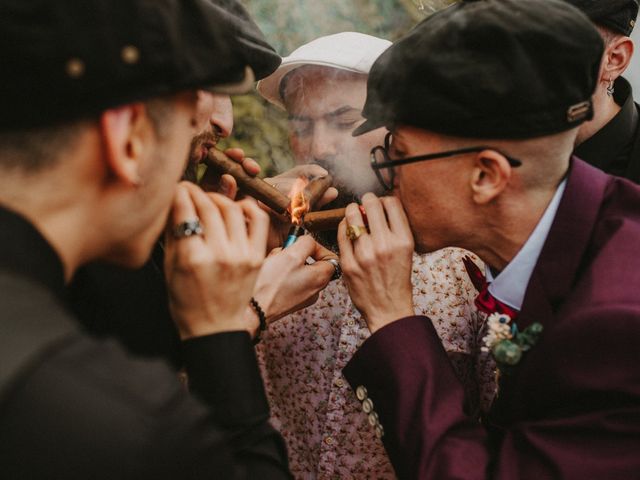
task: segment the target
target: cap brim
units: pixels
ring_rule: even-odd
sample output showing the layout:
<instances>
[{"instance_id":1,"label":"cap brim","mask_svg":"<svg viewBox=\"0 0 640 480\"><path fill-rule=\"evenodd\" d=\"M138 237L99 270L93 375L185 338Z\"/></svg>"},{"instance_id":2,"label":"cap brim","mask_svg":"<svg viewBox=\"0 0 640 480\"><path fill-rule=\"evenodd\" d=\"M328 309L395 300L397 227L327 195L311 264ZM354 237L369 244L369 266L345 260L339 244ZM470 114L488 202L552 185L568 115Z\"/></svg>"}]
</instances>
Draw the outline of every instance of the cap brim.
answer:
<instances>
[{"instance_id":1,"label":"cap brim","mask_svg":"<svg viewBox=\"0 0 640 480\"><path fill-rule=\"evenodd\" d=\"M385 126L385 124L381 121L376 121L371 119L367 119L366 121L359 126L352 132L352 137L356 137L369 132Z\"/></svg>"},{"instance_id":2,"label":"cap brim","mask_svg":"<svg viewBox=\"0 0 640 480\"><path fill-rule=\"evenodd\" d=\"M356 73L363 74L368 74L357 69L345 67L334 62L311 59L301 59L281 64L275 72L258 82L257 89L258 93L264 98L271 103L282 109L286 109L283 100L280 95L280 85L285 76L298 68L306 66L317 66L324 67Z\"/></svg>"},{"instance_id":3,"label":"cap brim","mask_svg":"<svg viewBox=\"0 0 640 480\"><path fill-rule=\"evenodd\" d=\"M255 82L255 76L251 67L245 66L244 76L241 81L232 83L210 86L205 89L211 92L217 94L234 95L245 94L252 90Z\"/></svg>"}]
</instances>

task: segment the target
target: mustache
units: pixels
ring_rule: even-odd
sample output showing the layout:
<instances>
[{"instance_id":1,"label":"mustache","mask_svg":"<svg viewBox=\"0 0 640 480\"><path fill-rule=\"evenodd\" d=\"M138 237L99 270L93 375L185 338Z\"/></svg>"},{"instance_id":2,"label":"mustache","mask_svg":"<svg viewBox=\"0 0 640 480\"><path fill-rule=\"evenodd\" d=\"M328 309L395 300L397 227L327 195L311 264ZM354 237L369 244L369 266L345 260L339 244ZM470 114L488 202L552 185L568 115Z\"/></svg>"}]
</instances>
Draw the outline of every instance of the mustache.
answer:
<instances>
[{"instance_id":1,"label":"mustache","mask_svg":"<svg viewBox=\"0 0 640 480\"><path fill-rule=\"evenodd\" d=\"M205 131L193 137L191 141L190 152L193 153L197 150L202 146L212 147L216 145L220 141L221 135L216 131Z\"/></svg>"},{"instance_id":2,"label":"mustache","mask_svg":"<svg viewBox=\"0 0 640 480\"><path fill-rule=\"evenodd\" d=\"M202 160L206 150L215 146L220 141L221 135L217 130L203 132L193 137L190 145L187 165L183 175L182 179L195 183L197 180L198 166Z\"/></svg>"}]
</instances>

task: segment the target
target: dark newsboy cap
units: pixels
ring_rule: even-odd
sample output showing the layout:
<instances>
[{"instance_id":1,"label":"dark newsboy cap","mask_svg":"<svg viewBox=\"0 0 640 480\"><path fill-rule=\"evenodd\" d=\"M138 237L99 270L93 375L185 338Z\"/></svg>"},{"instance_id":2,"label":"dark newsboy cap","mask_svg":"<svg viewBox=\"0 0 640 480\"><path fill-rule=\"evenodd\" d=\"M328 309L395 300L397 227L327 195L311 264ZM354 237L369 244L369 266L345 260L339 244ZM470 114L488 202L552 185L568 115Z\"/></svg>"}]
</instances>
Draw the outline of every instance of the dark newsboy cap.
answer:
<instances>
[{"instance_id":1,"label":"dark newsboy cap","mask_svg":"<svg viewBox=\"0 0 640 480\"><path fill-rule=\"evenodd\" d=\"M237 93L240 87L248 91L254 78L253 70L263 76L279 65L280 58L266 42L259 30L235 0L0 0L0 106L0 130L38 127L98 114L105 109L129 102L143 100L184 90L211 87L225 93Z\"/></svg>"},{"instance_id":2,"label":"dark newsboy cap","mask_svg":"<svg viewBox=\"0 0 640 480\"><path fill-rule=\"evenodd\" d=\"M633 30L638 13L638 0L564 0L578 8L583 12L595 23L618 33L629 36Z\"/></svg>"},{"instance_id":3,"label":"dark newsboy cap","mask_svg":"<svg viewBox=\"0 0 640 480\"><path fill-rule=\"evenodd\" d=\"M486 0L458 3L427 18L406 36L393 45L378 58L369 74L367 98L363 113L367 121L353 132L355 136L383 125L389 128L404 124L443 134L462 137L503 139L531 138L560 132L574 127L593 116L591 97L595 89L603 47L601 37L588 18L573 7L560 0Z\"/></svg>"},{"instance_id":4,"label":"dark newsboy cap","mask_svg":"<svg viewBox=\"0 0 640 480\"><path fill-rule=\"evenodd\" d=\"M268 76L276 70L280 65L282 59L264 37L262 32L252 19L244 7L236 0L209 0L219 11L221 16L221 20L228 24L231 30L233 36L237 42L239 51L244 55L246 61L253 71L257 80L260 80Z\"/></svg>"}]
</instances>

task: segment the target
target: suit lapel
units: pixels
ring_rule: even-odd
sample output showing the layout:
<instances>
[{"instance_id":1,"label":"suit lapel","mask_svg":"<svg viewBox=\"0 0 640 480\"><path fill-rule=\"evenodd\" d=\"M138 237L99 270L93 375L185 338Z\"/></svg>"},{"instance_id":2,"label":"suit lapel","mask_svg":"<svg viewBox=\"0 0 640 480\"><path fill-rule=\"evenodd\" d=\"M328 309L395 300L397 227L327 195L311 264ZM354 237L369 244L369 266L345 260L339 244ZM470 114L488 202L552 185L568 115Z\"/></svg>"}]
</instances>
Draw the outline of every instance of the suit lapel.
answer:
<instances>
[{"instance_id":1,"label":"suit lapel","mask_svg":"<svg viewBox=\"0 0 640 480\"><path fill-rule=\"evenodd\" d=\"M569 293L575 282L593 231L608 182L609 176L574 157L571 166L567 181L567 186L554 220L527 288L518 320L520 330L537 321L543 324L548 321Z\"/></svg>"},{"instance_id":2,"label":"suit lapel","mask_svg":"<svg viewBox=\"0 0 640 480\"><path fill-rule=\"evenodd\" d=\"M594 229L607 184L610 177L599 170L574 157L568 175L566 189L546 240L527 287L521 311L517 318L517 322L520 332L536 321L546 327L552 325L555 313L572 289L578 275ZM508 424L510 420L517 417L523 406L518 404L522 399L516 400L517 385L528 380L519 377L522 366L527 360L526 353L515 371L508 376L503 375L500 381L499 394L492 407L490 422L497 426ZM544 341L545 330L540 341Z\"/></svg>"}]
</instances>

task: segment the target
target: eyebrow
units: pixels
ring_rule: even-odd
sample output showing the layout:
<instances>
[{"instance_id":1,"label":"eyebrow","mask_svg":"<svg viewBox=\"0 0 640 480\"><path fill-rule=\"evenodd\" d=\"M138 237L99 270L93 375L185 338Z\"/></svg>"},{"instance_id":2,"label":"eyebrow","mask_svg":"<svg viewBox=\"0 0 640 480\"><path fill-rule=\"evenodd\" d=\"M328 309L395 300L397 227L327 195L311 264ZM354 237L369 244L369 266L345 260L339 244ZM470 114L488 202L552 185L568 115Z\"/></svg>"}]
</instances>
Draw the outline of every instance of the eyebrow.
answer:
<instances>
[{"instance_id":1,"label":"eyebrow","mask_svg":"<svg viewBox=\"0 0 640 480\"><path fill-rule=\"evenodd\" d=\"M355 111L359 114L361 113L360 109L347 105L345 105L333 111L323 115L322 117L326 119L330 119L341 116L341 115ZM289 115L289 121L310 121L315 119L308 116L300 115Z\"/></svg>"},{"instance_id":2,"label":"eyebrow","mask_svg":"<svg viewBox=\"0 0 640 480\"><path fill-rule=\"evenodd\" d=\"M334 118L349 112L356 111L360 114L360 110L350 106L346 105L338 109L325 115L324 116L324 117L329 118Z\"/></svg>"}]
</instances>

